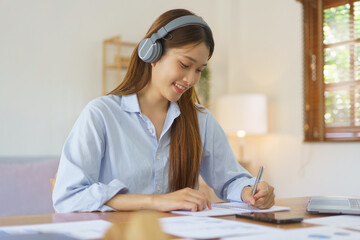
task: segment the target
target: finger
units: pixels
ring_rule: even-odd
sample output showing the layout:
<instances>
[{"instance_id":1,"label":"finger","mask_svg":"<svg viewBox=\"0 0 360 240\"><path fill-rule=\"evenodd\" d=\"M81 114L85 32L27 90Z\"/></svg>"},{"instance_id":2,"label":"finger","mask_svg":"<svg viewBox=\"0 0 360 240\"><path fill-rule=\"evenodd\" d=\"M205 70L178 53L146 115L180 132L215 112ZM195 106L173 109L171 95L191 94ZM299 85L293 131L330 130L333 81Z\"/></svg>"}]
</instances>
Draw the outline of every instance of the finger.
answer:
<instances>
[{"instance_id":1,"label":"finger","mask_svg":"<svg viewBox=\"0 0 360 240\"><path fill-rule=\"evenodd\" d=\"M206 208L209 204L211 209L211 203L210 201L205 194L199 191L193 189L187 188L185 191L184 200L191 202L196 203L198 207L198 210L202 210Z\"/></svg>"},{"instance_id":2,"label":"finger","mask_svg":"<svg viewBox=\"0 0 360 240\"><path fill-rule=\"evenodd\" d=\"M259 185L258 186L258 191L255 195L254 197L255 199L264 198L262 197L266 198L271 195L273 194L274 188L266 183L267 182L263 182L263 184Z\"/></svg>"},{"instance_id":3,"label":"finger","mask_svg":"<svg viewBox=\"0 0 360 240\"><path fill-rule=\"evenodd\" d=\"M270 194L268 191L264 190L264 192L262 189L262 192L258 194L258 195L254 197L256 201L255 202L254 206L258 207L259 208L265 208L267 206L268 202L272 201L272 197L273 193L271 192Z\"/></svg>"},{"instance_id":4,"label":"finger","mask_svg":"<svg viewBox=\"0 0 360 240\"><path fill-rule=\"evenodd\" d=\"M195 197L197 200L199 204L200 202L201 209L199 210L203 210L207 208L207 206L210 210L211 208L211 202L209 198L204 193L200 192L201 193L200 195L196 195Z\"/></svg>"},{"instance_id":5,"label":"finger","mask_svg":"<svg viewBox=\"0 0 360 240\"><path fill-rule=\"evenodd\" d=\"M261 190L254 195L254 199L257 200L262 198L266 198L269 194L270 193L266 190Z\"/></svg>"},{"instance_id":6,"label":"finger","mask_svg":"<svg viewBox=\"0 0 360 240\"><path fill-rule=\"evenodd\" d=\"M251 188L248 189L250 190L243 190L246 192L244 192L242 200L247 203L251 203L249 204L253 205L255 204L255 200L253 196L252 197Z\"/></svg>"},{"instance_id":7,"label":"finger","mask_svg":"<svg viewBox=\"0 0 360 240\"><path fill-rule=\"evenodd\" d=\"M267 207L269 208L273 206L275 203L275 195L273 192L270 198L270 201L268 201L269 203Z\"/></svg>"},{"instance_id":8,"label":"finger","mask_svg":"<svg viewBox=\"0 0 360 240\"><path fill-rule=\"evenodd\" d=\"M266 196L267 194L268 196L269 190L269 186L266 182L262 182L258 184L255 195L254 196L255 199L261 198Z\"/></svg>"},{"instance_id":9,"label":"finger","mask_svg":"<svg viewBox=\"0 0 360 240\"><path fill-rule=\"evenodd\" d=\"M205 199L205 209L208 208L208 209L212 209L212 203L208 195L203 192L199 190L201 192L202 192Z\"/></svg>"},{"instance_id":10,"label":"finger","mask_svg":"<svg viewBox=\"0 0 360 240\"><path fill-rule=\"evenodd\" d=\"M273 192L274 188L270 186L269 187L269 193L265 198L265 207L268 208L274 205L275 197L274 190Z\"/></svg>"},{"instance_id":11,"label":"finger","mask_svg":"<svg viewBox=\"0 0 360 240\"><path fill-rule=\"evenodd\" d=\"M184 201L181 203L182 205L183 206L177 209L188 209L193 212L194 212L198 211L198 207L196 203L191 202L187 201Z\"/></svg>"},{"instance_id":12,"label":"finger","mask_svg":"<svg viewBox=\"0 0 360 240\"><path fill-rule=\"evenodd\" d=\"M207 195L204 193L200 191L196 190L193 190L192 188L191 194L193 194L193 196L197 198L202 202L203 206L204 207L200 210L202 210L207 208L212 209L211 202Z\"/></svg>"},{"instance_id":13,"label":"finger","mask_svg":"<svg viewBox=\"0 0 360 240\"><path fill-rule=\"evenodd\" d=\"M265 203L262 207L267 209L273 206L275 202L273 198L270 199L266 202Z\"/></svg>"},{"instance_id":14,"label":"finger","mask_svg":"<svg viewBox=\"0 0 360 240\"><path fill-rule=\"evenodd\" d=\"M211 202L207 197L207 207L210 209L212 209Z\"/></svg>"},{"instance_id":15,"label":"finger","mask_svg":"<svg viewBox=\"0 0 360 240\"><path fill-rule=\"evenodd\" d=\"M259 198L261 199L257 199L255 202L254 206L258 208L262 208L263 204L264 206L265 200L264 198Z\"/></svg>"},{"instance_id":16,"label":"finger","mask_svg":"<svg viewBox=\"0 0 360 240\"><path fill-rule=\"evenodd\" d=\"M273 193L263 198L261 198L257 200L256 201L256 202L255 206L259 208L268 208L274 205L274 202L275 196Z\"/></svg>"},{"instance_id":17,"label":"finger","mask_svg":"<svg viewBox=\"0 0 360 240\"><path fill-rule=\"evenodd\" d=\"M269 201L264 207L266 208L270 208L274 205L275 201L273 200Z\"/></svg>"},{"instance_id":18,"label":"finger","mask_svg":"<svg viewBox=\"0 0 360 240\"><path fill-rule=\"evenodd\" d=\"M193 197L195 196L188 196L184 197L184 199L183 200L187 202L195 204L197 209L200 210L202 210L206 208L207 204L207 202L199 198Z\"/></svg>"}]
</instances>

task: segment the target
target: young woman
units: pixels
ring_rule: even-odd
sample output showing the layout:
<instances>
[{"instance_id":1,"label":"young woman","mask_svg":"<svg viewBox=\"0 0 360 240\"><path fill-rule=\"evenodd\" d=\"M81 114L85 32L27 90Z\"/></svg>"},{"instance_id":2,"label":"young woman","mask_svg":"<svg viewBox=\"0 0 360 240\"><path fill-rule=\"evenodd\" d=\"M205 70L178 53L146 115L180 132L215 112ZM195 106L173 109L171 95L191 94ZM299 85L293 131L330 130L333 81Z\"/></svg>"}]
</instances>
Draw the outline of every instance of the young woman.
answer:
<instances>
[{"instance_id":1,"label":"young woman","mask_svg":"<svg viewBox=\"0 0 360 240\"><path fill-rule=\"evenodd\" d=\"M270 208L274 203L273 187L264 182L259 183L254 198L251 193L255 179L236 161L223 130L209 111L197 103L197 97L194 87L214 50L214 42L210 28L201 18L184 9L176 9L163 13L151 26L144 39L137 47L132 55L129 69L122 83L109 94L91 101L81 113L64 145L53 195L54 208L59 212L88 211L133 210L147 209L151 210L168 211L179 209L189 209L193 211L199 211L211 206L208 198L201 192L197 190L199 173L220 198L245 201L259 208Z\"/></svg>"}]
</instances>

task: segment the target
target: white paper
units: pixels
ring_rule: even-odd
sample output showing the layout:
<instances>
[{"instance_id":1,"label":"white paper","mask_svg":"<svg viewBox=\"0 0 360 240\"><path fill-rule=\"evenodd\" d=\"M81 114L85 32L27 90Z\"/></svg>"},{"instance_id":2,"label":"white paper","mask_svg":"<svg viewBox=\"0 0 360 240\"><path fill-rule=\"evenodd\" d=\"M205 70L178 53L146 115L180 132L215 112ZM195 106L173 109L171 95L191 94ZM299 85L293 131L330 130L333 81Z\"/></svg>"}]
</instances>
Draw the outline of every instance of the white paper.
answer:
<instances>
[{"instance_id":1,"label":"white paper","mask_svg":"<svg viewBox=\"0 0 360 240\"><path fill-rule=\"evenodd\" d=\"M224 236L244 235L255 234L259 234L277 231L281 231L277 229L254 224L247 223L216 218L207 217L185 216L178 217L174 217L160 218L159 221L161 225L164 232L173 235L188 238L204 239L226 237Z\"/></svg>"},{"instance_id":2,"label":"white paper","mask_svg":"<svg viewBox=\"0 0 360 240\"><path fill-rule=\"evenodd\" d=\"M320 227L314 227L297 229L291 230L287 230L280 232L275 232L267 233L266 236L246 236L226 238L222 238L222 240L255 240L259 239L274 240L304 240L308 239L310 240L323 239L346 240L360 240L360 232L351 231L334 227L322 226Z\"/></svg>"},{"instance_id":3,"label":"white paper","mask_svg":"<svg viewBox=\"0 0 360 240\"><path fill-rule=\"evenodd\" d=\"M40 224L32 225L26 225L12 226L0 227L0 233L5 234L14 234L37 233L59 233L64 234L70 237L78 238L83 239L98 239L102 238L108 229L112 224L110 222L102 220L91 220L89 221L81 221L61 223Z\"/></svg>"},{"instance_id":4,"label":"white paper","mask_svg":"<svg viewBox=\"0 0 360 240\"><path fill-rule=\"evenodd\" d=\"M241 212L269 212L286 211L290 210L290 207L274 206L268 209L260 209L252 206L248 206L248 204L247 203L239 202L225 202L227 203L222 203L212 204L213 207L217 207L235 210L237 210Z\"/></svg>"},{"instance_id":5,"label":"white paper","mask_svg":"<svg viewBox=\"0 0 360 240\"><path fill-rule=\"evenodd\" d=\"M179 214L183 215L196 216L202 217L211 216L218 216L233 215L237 213L240 213L241 211L223 208L221 208L213 207L211 210L207 208L207 209L200 211L193 212L188 210L178 211L171 211L171 213Z\"/></svg>"},{"instance_id":6,"label":"white paper","mask_svg":"<svg viewBox=\"0 0 360 240\"><path fill-rule=\"evenodd\" d=\"M360 216L348 215L338 215L334 216L324 217L305 219L303 222L311 224L325 225L330 226L341 227L345 227L349 226L358 225L360 226Z\"/></svg>"},{"instance_id":7,"label":"white paper","mask_svg":"<svg viewBox=\"0 0 360 240\"><path fill-rule=\"evenodd\" d=\"M360 225L349 225L351 226L343 227L350 230L354 230L360 232Z\"/></svg>"},{"instance_id":8,"label":"white paper","mask_svg":"<svg viewBox=\"0 0 360 240\"><path fill-rule=\"evenodd\" d=\"M261 209L250 206L250 208L247 203L233 202L226 202L228 203L224 203L212 204L212 208L211 210L207 208L205 210L193 212L189 210L185 210L171 211L172 213L184 215L195 216L203 216L201 217L210 216L217 216L234 215L239 213L250 212L267 212L286 211L291 209L288 207L274 206L268 209Z\"/></svg>"}]
</instances>

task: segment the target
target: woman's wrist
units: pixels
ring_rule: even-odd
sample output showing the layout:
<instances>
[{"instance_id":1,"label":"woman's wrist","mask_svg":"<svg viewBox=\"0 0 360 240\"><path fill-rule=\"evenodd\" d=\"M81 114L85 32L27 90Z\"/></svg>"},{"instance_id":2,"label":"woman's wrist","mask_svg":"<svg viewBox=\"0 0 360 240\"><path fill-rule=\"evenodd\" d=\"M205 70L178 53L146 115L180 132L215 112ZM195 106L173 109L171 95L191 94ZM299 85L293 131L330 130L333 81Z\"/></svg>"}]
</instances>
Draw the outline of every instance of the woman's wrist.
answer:
<instances>
[{"instance_id":1,"label":"woman's wrist","mask_svg":"<svg viewBox=\"0 0 360 240\"><path fill-rule=\"evenodd\" d=\"M119 194L117 195L116 195L111 199L108 202L104 203L108 206L120 211L147 210L157 210L156 208L156 204L154 203L158 202L155 199L157 195L147 195L143 194L139 195L135 194Z\"/></svg>"},{"instance_id":2,"label":"woman's wrist","mask_svg":"<svg viewBox=\"0 0 360 240\"><path fill-rule=\"evenodd\" d=\"M156 205L157 201L156 202L157 195L147 195L145 202L146 208L150 210L158 210Z\"/></svg>"},{"instance_id":3,"label":"woman's wrist","mask_svg":"<svg viewBox=\"0 0 360 240\"><path fill-rule=\"evenodd\" d=\"M250 187L252 186L248 185L246 186L242 189L241 196L241 201L245 202L244 201L245 198L244 193L246 192L247 188L252 188Z\"/></svg>"}]
</instances>

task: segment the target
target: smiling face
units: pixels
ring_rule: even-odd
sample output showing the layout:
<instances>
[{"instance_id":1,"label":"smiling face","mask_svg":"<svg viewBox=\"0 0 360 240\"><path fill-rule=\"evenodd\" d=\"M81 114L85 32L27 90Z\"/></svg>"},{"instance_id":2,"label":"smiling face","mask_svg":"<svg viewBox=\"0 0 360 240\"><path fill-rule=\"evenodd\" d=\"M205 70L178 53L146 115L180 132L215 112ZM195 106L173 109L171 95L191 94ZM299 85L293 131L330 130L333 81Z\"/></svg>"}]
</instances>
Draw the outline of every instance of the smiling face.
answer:
<instances>
[{"instance_id":1,"label":"smiling face","mask_svg":"<svg viewBox=\"0 0 360 240\"><path fill-rule=\"evenodd\" d=\"M152 93L153 97L159 97L165 100L175 102L179 100L182 94L196 84L200 79L202 70L206 67L209 56L209 48L203 43L201 43L196 45L192 44L184 46L180 48L169 48L159 61L151 64L152 68L151 79L146 89Z\"/></svg>"}]
</instances>

